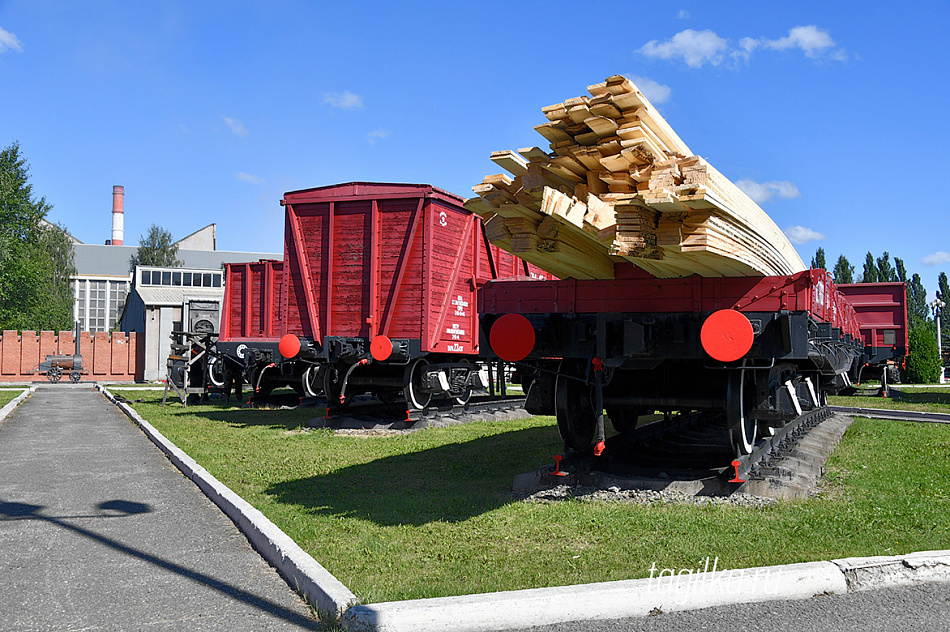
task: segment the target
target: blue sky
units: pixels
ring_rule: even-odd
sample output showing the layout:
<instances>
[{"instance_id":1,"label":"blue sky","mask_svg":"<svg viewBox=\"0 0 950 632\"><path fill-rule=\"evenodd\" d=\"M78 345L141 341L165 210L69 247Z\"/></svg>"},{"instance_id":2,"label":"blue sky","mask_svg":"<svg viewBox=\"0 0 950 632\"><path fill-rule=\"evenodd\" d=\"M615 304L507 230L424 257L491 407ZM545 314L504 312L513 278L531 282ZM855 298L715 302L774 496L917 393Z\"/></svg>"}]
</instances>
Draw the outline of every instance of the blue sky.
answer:
<instances>
[{"instance_id":1,"label":"blue sky","mask_svg":"<svg viewBox=\"0 0 950 632\"><path fill-rule=\"evenodd\" d=\"M54 206L49 216L87 244L110 238L112 185L125 186L125 244L134 246L153 222L180 238L212 222L217 223L219 250L282 251L283 217L279 201L285 191L357 180L428 183L467 197L484 176L499 170L489 159L491 151L547 145L532 127L545 121L540 108L586 93L586 87L617 73L633 78L690 148L748 191L795 243L806 264L821 246L831 267L841 253L860 271L867 251L901 257L932 294L940 271L950 271L950 215L943 191L950 182L948 130L950 59L945 47L950 2L683 2L679 3L519 1L362 3L285 1L263 2L81 2L0 0L0 147L18 141L30 164L33 189Z\"/></svg>"}]
</instances>

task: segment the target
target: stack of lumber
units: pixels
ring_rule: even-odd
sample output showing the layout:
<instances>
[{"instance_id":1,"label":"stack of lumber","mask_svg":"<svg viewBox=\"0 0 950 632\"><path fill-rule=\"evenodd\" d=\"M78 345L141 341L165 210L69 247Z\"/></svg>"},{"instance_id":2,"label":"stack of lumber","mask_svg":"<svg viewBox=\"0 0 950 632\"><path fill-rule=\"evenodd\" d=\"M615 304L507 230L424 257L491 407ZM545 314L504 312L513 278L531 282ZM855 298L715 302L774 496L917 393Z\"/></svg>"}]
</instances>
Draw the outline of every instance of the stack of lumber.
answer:
<instances>
[{"instance_id":1,"label":"stack of lumber","mask_svg":"<svg viewBox=\"0 0 950 632\"><path fill-rule=\"evenodd\" d=\"M588 88L589 94L541 109L548 121L534 128L550 142L550 154L538 147L494 152L490 159L509 173L488 176L473 189L478 196L466 201L466 208L482 216L490 241L561 278L611 279L615 262L629 260L657 277L787 275L806 268L784 234L758 205L709 163L692 152L631 81L622 76L614 76Z\"/></svg>"}]
</instances>

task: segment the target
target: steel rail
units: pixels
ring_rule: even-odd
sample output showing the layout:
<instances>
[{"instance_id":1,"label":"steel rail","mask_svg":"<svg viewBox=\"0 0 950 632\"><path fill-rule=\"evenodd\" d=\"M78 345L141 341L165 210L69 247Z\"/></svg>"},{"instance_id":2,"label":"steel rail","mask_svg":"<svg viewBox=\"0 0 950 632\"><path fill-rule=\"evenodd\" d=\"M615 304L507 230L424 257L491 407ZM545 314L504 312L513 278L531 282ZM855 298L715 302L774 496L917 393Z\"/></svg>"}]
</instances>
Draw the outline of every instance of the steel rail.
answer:
<instances>
[{"instance_id":1,"label":"steel rail","mask_svg":"<svg viewBox=\"0 0 950 632\"><path fill-rule=\"evenodd\" d=\"M918 411L878 409L858 407L828 406L833 412L853 416L876 419L883 419L920 422L923 423L939 423L950 424L950 414Z\"/></svg>"}]
</instances>

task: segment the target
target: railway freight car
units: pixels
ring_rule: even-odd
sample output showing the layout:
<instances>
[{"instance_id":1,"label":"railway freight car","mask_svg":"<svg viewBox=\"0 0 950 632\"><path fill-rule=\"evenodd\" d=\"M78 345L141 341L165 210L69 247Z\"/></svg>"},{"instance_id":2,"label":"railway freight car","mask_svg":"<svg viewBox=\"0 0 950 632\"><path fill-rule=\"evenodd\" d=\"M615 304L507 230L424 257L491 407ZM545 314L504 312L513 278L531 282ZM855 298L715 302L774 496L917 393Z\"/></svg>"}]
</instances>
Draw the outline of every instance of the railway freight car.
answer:
<instances>
[{"instance_id":1,"label":"railway freight car","mask_svg":"<svg viewBox=\"0 0 950 632\"><path fill-rule=\"evenodd\" d=\"M839 290L824 270L808 270L788 276L724 278L698 277L659 279L630 264L617 264L614 280L600 281L570 279L535 283L488 283L479 294L484 352L520 364L529 412L556 415L558 428L567 447L580 451L603 449L604 412L619 433L632 432L641 416L661 412L669 416L698 414L722 427L723 437L738 455L751 453L761 433L768 434L807 411L824 405L826 394L848 388L865 372L901 358L906 350L907 325L903 283L854 286Z\"/></svg>"},{"instance_id":2,"label":"railway freight car","mask_svg":"<svg viewBox=\"0 0 950 632\"><path fill-rule=\"evenodd\" d=\"M285 209L284 260L228 265L221 331L216 347L218 359L209 369L211 383L222 388L237 376L261 394L285 384L310 397L323 393L331 405L346 405L354 395L370 392L385 402L405 397L409 408L423 409L434 399L464 401L481 385L477 360L480 354L475 292L488 280L506 278L552 278L544 272L488 243L479 217L462 208L462 198L428 185L354 182L286 193L281 202Z\"/></svg>"}]
</instances>

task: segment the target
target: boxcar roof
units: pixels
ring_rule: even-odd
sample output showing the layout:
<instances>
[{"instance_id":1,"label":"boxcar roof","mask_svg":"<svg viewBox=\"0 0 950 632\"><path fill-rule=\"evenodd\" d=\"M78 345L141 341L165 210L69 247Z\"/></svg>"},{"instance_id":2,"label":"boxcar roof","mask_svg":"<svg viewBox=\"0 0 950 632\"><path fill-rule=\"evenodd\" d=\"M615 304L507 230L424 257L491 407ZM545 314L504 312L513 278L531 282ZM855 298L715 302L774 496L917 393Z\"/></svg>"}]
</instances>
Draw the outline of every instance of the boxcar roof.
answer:
<instances>
[{"instance_id":1,"label":"boxcar roof","mask_svg":"<svg viewBox=\"0 0 950 632\"><path fill-rule=\"evenodd\" d=\"M290 203L328 201L346 199L377 199L397 197L419 197L426 196L435 197L454 205L460 205L465 201L462 197L431 185L419 184L365 182L351 182L286 192L282 204Z\"/></svg>"}]
</instances>

